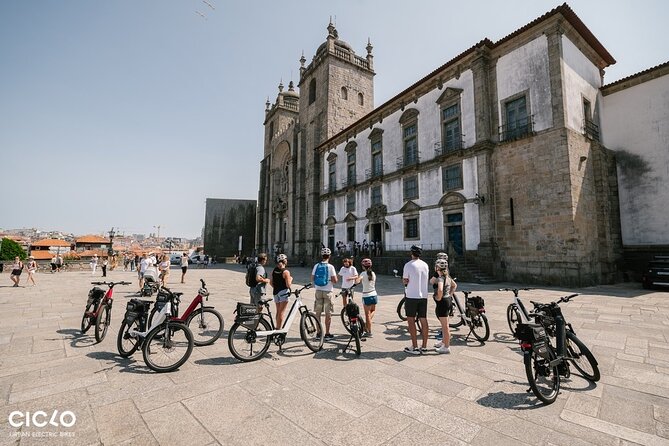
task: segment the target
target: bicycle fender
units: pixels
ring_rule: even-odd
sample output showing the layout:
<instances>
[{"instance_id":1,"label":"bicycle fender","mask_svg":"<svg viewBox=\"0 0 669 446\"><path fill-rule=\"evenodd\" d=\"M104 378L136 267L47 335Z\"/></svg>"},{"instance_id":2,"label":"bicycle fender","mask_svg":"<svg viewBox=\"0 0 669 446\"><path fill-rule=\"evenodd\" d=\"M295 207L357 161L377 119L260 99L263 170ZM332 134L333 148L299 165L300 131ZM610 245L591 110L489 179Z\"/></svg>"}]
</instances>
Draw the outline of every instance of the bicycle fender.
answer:
<instances>
[{"instance_id":1,"label":"bicycle fender","mask_svg":"<svg viewBox=\"0 0 669 446\"><path fill-rule=\"evenodd\" d=\"M215 311L215 307L211 306L203 306L202 309L214 309Z\"/></svg>"}]
</instances>

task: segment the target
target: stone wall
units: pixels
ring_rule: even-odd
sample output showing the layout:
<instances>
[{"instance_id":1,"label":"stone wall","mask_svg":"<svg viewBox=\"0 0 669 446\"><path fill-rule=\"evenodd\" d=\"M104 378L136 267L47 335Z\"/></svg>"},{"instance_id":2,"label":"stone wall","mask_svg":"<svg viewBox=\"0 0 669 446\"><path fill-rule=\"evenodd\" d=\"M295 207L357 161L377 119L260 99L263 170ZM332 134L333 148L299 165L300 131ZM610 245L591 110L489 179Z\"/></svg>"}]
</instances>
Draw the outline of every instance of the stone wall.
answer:
<instances>
[{"instance_id":1,"label":"stone wall","mask_svg":"<svg viewBox=\"0 0 669 446\"><path fill-rule=\"evenodd\" d=\"M242 256L251 255L255 247L256 200L213 199L207 198L206 205L204 239L204 249L206 254L220 258L231 256L238 252L239 235L243 237Z\"/></svg>"}]
</instances>

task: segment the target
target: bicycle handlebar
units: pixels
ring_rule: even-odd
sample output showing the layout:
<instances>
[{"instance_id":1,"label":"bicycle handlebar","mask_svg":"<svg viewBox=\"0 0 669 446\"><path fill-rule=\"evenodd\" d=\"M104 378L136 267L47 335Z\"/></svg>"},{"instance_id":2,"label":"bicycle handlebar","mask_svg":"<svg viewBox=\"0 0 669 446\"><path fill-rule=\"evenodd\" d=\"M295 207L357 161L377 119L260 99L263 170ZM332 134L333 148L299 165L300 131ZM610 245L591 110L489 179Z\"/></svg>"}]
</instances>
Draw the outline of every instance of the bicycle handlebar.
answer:
<instances>
[{"instance_id":1,"label":"bicycle handlebar","mask_svg":"<svg viewBox=\"0 0 669 446\"><path fill-rule=\"evenodd\" d=\"M202 287L202 288L206 289L206 285L205 281L201 278L200 280Z\"/></svg>"},{"instance_id":2,"label":"bicycle handlebar","mask_svg":"<svg viewBox=\"0 0 669 446\"><path fill-rule=\"evenodd\" d=\"M513 288L515 289L509 288L499 288L498 291L510 291L516 293L519 291L529 291L533 289L529 288Z\"/></svg>"},{"instance_id":3,"label":"bicycle handlebar","mask_svg":"<svg viewBox=\"0 0 669 446\"><path fill-rule=\"evenodd\" d=\"M313 285L310 283L305 284L305 285L298 289L291 291L291 293L297 296L298 296L303 290L308 289Z\"/></svg>"},{"instance_id":4,"label":"bicycle handlebar","mask_svg":"<svg viewBox=\"0 0 669 446\"><path fill-rule=\"evenodd\" d=\"M354 283L353 285L348 288L341 288L339 295L341 295L345 292L351 291L358 285L359 285L358 283Z\"/></svg>"},{"instance_id":5,"label":"bicycle handlebar","mask_svg":"<svg viewBox=\"0 0 669 446\"><path fill-rule=\"evenodd\" d=\"M98 285L106 285L110 287L110 288L116 285L131 285L131 282L124 281L116 282L105 282L107 281L101 282L97 281L95 282L91 282L91 284Z\"/></svg>"},{"instance_id":6,"label":"bicycle handlebar","mask_svg":"<svg viewBox=\"0 0 669 446\"><path fill-rule=\"evenodd\" d=\"M568 303L570 300L579 295L577 292L576 294L572 294L570 295L564 296L553 302L552 302L545 304L540 302L530 301L530 302L535 308L539 308L557 305L559 305L559 303Z\"/></svg>"}]
</instances>

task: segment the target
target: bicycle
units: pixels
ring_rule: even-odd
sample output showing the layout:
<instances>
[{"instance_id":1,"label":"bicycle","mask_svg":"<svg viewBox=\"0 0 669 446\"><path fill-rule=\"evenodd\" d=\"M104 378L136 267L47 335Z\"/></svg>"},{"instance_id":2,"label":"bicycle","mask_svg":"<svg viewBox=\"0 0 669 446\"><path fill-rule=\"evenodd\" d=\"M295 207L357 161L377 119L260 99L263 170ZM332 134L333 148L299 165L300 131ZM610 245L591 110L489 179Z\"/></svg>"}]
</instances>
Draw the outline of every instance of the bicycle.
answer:
<instances>
[{"instance_id":1,"label":"bicycle","mask_svg":"<svg viewBox=\"0 0 669 446\"><path fill-rule=\"evenodd\" d=\"M404 288L404 293L403 297L399 302L396 310L399 317L401 321L406 321L408 318L406 314L406 310L405 305L407 297L406 296L406 290L407 286L405 283ZM418 333L422 333L422 328L418 318L414 318L416 327ZM402 278L398 274L398 270L394 268L393 272L395 278Z\"/></svg>"},{"instance_id":2,"label":"bicycle","mask_svg":"<svg viewBox=\"0 0 669 446\"><path fill-rule=\"evenodd\" d=\"M129 357L141 346L144 360L148 367L157 372L167 372L175 370L186 362L192 352L194 343L192 332L184 323L173 321L172 314L173 305L178 303L180 299L178 294L162 288L158 292L156 304L162 306L152 324L147 328L150 307L152 302L136 299L132 299L128 302L124 319L120 328L117 340L117 346L119 353L122 357Z\"/></svg>"},{"instance_id":3,"label":"bicycle","mask_svg":"<svg viewBox=\"0 0 669 446\"><path fill-rule=\"evenodd\" d=\"M131 283L126 281L114 282L101 282L98 281L90 283L94 285L106 285L110 288L105 292L102 288L95 287L89 291L86 307L81 322L81 333L84 334L89 330L92 325L95 325L95 338L98 343L102 341L106 335L111 319L111 314L113 299L113 289L115 285L130 285Z\"/></svg>"},{"instance_id":4,"label":"bicycle","mask_svg":"<svg viewBox=\"0 0 669 446\"><path fill-rule=\"evenodd\" d=\"M346 346L343 350L345 352L353 340L355 343L355 352L358 357L361 353L361 345L360 345L365 328L365 322L364 317L360 312L360 307L354 302L353 297L354 293L353 289L358 285L356 283L349 288L340 292L342 296L346 291L347 299L347 304L341 311L340 316L343 324L347 331L351 336Z\"/></svg>"},{"instance_id":5,"label":"bicycle","mask_svg":"<svg viewBox=\"0 0 669 446\"><path fill-rule=\"evenodd\" d=\"M194 345L199 346L204 346L213 344L222 335L224 328L224 321L222 315L211 306L204 306L204 299L208 300L209 294L203 279L200 279L201 285L197 295L183 314L179 318L179 304L180 300L173 302L172 306L173 321L183 323L192 331L194 338ZM148 322L151 327L154 316L159 310L159 305L155 305L150 313ZM164 289L180 298L184 294L180 292L172 292L163 286Z\"/></svg>"},{"instance_id":6,"label":"bicycle","mask_svg":"<svg viewBox=\"0 0 669 446\"><path fill-rule=\"evenodd\" d=\"M530 291L532 288L501 288L497 291L511 291L514 295L514 301L507 308L506 315L507 313L507 322L511 332L514 336L519 323L529 323L530 316L518 295L519 291Z\"/></svg>"},{"instance_id":7,"label":"bicycle","mask_svg":"<svg viewBox=\"0 0 669 446\"><path fill-rule=\"evenodd\" d=\"M298 289L290 292L296 297L281 328L277 329L274 324L269 304L273 298L262 299L258 305L239 302L237 304L235 321L228 334L228 346L234 357L241 361L246 362L257 360L268 351L271 340L278 346L280 351L295 318L298 312L300 313L300 335L305 344L311 351L316 352L322 348L324 336L320 321L304 304L299 296L302 291L311 287L310 283ZM258 310L259 306L265 306L266 313Z\"/></svg>"},{"instance_id":8,"label":"bicycle","mask_svg":"<svg viewBox=\"0 0 669 446\"><path fill-rule=\"evenodd\" d=\"M461 291L465 296L465 308L455 293L453 296L453 304L450 315L452 318L456 307L460 316L458 322L449 322L450 328L456 328L466 324L470 330L464 341L467 341L471 333L482 345L489 339L490 331L489 324L485 312L484 299L479 296L468 297L472 291Z\"/></svg>"},{"instance_id":9,"label":"bicycle","mask_svg":"<svg viewBox=\"0 0 669 446\"><path fill-rule=\"evenodd\" d=\"M572 294L561 298L554 302L547 304L532 302L537 310L529 315L536 318L539 323L519 323L515 333L523 353L525 369L531 391L545 404L550 404L554 402L559 392L561 375L568 379L571 374L570 363L574 365L584 378L592 382L598 381L601 377L597 362L592 353L576 335L571 325L565 321L559 304L568 302L579 294ZM555 338L555 347L551 343L551 338Z\"/></svg>"}]
</instances>

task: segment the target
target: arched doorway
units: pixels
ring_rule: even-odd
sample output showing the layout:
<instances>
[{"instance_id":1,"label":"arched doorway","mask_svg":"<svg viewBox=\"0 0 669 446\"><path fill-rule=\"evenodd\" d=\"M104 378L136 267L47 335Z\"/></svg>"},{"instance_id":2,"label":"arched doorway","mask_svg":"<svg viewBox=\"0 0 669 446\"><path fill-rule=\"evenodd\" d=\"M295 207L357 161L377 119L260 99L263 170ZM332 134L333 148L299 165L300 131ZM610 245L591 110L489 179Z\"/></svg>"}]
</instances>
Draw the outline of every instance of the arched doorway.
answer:
<instances>
[{"instance_id":1,"label":"arched doorway","mask_svg":"<svg viewBox=\"0 0 669 446\"><path fill-rule=\"evenodd\" d=\"M444 244L449 257L456 255L460 256L464 254L465 248L465 233L464 206L466 201L465 197L458 193L450 192L443 196L439 203L442 209Z\"/></svg>"}]
</instances>

